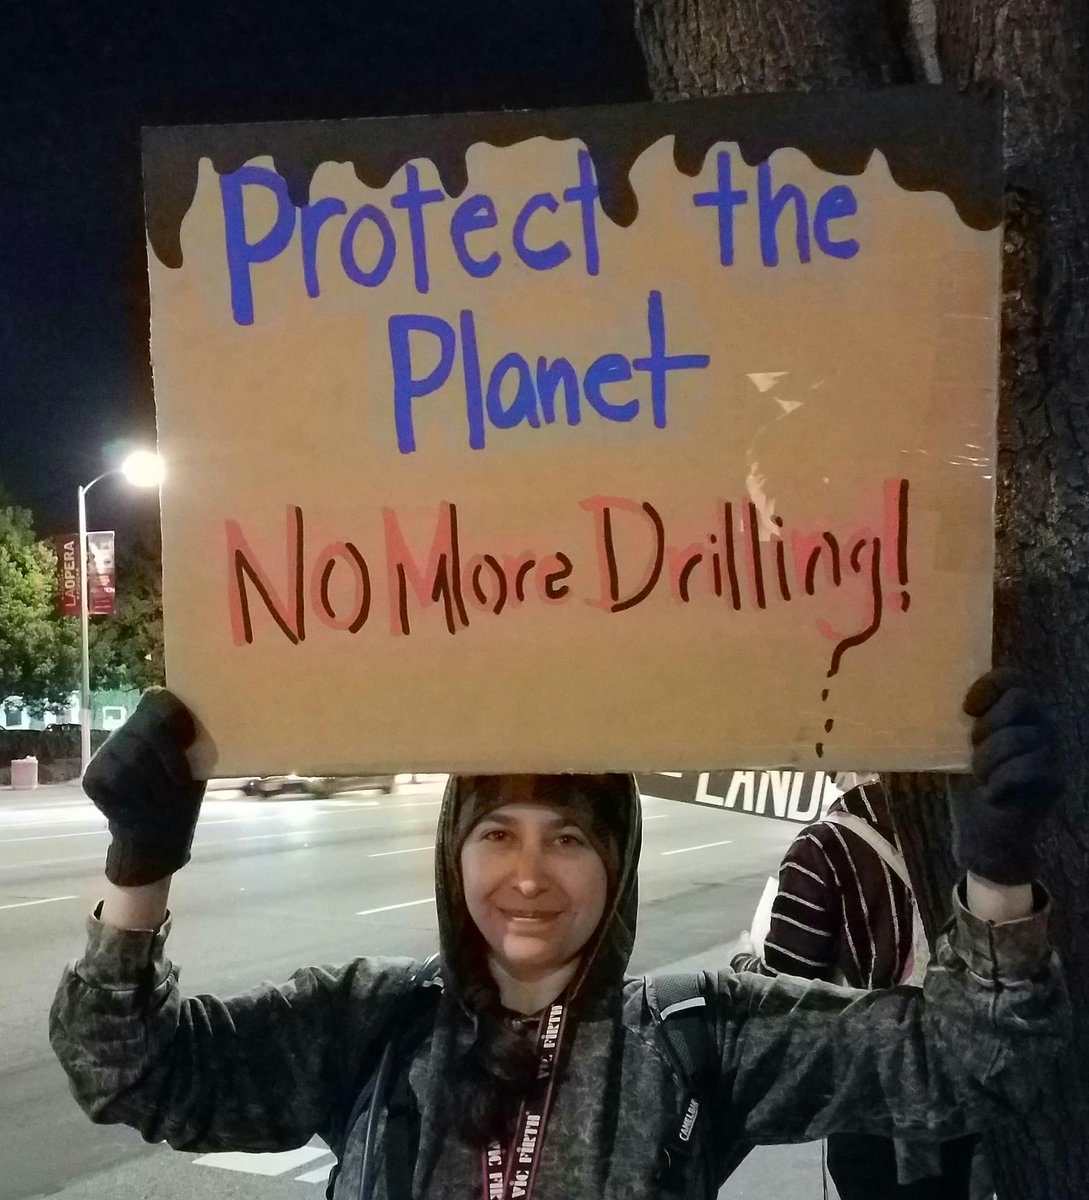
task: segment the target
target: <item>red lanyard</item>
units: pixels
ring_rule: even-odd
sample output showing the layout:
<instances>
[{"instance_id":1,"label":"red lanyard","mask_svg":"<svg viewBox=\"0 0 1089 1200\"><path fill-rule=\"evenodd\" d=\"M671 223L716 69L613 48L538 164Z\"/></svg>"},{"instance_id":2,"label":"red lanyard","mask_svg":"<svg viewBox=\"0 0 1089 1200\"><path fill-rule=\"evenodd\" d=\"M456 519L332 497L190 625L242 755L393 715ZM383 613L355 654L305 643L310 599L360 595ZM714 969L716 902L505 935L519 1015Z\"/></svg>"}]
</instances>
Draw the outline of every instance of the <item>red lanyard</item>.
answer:
<instances>
[{"instance_id":1,"label":"red lanyard","mask_svg":"<svg viewBox=\"0 0 1089 1200\"><path fill-rule=\"evenodd\" d=\"M520 1109L514 1140L505 1152L499 1141L493 1141L482 1153L483 1200L530 1200L543 1145L545 1130L552 1101L565 1024L566 1006L562 997L547 1008L540 1020L537 1039L538 1068L536 1080Z\"/></svg>"}]
</instances>

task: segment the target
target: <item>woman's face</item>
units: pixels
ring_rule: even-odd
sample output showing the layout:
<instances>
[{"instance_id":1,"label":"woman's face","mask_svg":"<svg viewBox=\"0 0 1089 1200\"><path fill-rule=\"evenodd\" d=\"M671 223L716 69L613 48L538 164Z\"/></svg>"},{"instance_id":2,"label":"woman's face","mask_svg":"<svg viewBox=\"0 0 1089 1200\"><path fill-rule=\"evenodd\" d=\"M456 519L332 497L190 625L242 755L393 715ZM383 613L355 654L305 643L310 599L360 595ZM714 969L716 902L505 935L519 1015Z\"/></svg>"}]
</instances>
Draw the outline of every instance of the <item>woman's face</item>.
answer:
<instances>
[{"instance_id":1,"label":"woman's face","mask_svg":"<svg viewBox=\"0 0 1089 1200\"><path fill-rule=\"evenodd\" d=\"M498 964L514 978L529 981L548 975L576 958L594 933L604 913L607 894L607 874L603 862L581 829L557 808L540 803L512 803L496 809L473 827L461 851L461 870L467 909Z\"/></svg>"}]
</instances>

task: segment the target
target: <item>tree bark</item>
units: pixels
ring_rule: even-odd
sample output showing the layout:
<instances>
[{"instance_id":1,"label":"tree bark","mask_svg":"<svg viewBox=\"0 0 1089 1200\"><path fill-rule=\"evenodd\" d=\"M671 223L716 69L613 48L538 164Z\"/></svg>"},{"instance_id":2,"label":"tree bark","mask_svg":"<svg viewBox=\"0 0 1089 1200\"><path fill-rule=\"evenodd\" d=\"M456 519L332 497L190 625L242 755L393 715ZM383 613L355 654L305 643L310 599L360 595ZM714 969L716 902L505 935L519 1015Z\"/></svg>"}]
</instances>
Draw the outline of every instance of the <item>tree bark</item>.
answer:
<instances>
[{"instance_id":1,"label":"tree bark","mask_svg":"<svg viewBox=\"0 0 1089 1200\"><path fill-rule=\"evenodd\" d=\"M941 78L953 86L998 84L1006 90L1006 210L1003 327L997 476L994 662L1022 667L1054 709L1068 770L1068 795L1043 835L1041 877L1054 899L1053 933L1064 961L1075 1010L1075 1039L1039 1109L1026 1119L985 1139L1002 1200L1076 1200L1089 1192L1089 933L1089 745L1082 736L1089 713L1089 396L1089 5L1079 0L805 0L636 0L635 19L654 95L661 99L743 92L863 86ZM948 917L956 870L950 847L947 788L967 785L963 778L917 774L888 777L910 869L930 941Z\"/></svg>"},{"instance_id":2,"label":"tree bark","mask_svg":"<svg viewBox=\"0 0 1089 1200\"><path fill-rule=\"evenodd\" d=\"M1011 0L966 6L953 0L938 0L938 53L947 77L958 84L999 82L1007 91L1006 176L1011 203L1007 222L995 609L995 656L1028 669L1055 703L1070 772L1069 796L1047 833L1043 877L1055 900L1054 926L1075 1006L1075 1044L1056 1074L1044 1106L1025 1125L987 1138L987 1148L1002 1197L1082 1197L1089 1191L1089 1111L1084 1080L1089 1063L1089 915L1086 788L1089 760L1082 735L1089 709L1087 613L1089 490L1086 450L1089 445L1089 320L1089 157L1086 147L1089 10L1081 0Z\"/></svg>"},{"instance_id":3,"label":"tree bark","mask_svg":"<svg viewBox=\"0 0 1089 1200\"><path fill-rule=\"evenodd\" d=\"M853 86L867 86L908 81L909 66L891 22L872 0L649 0L636 0L636 29L645 54L652 91L657 99Z\"/></svg>"}]
</instances>

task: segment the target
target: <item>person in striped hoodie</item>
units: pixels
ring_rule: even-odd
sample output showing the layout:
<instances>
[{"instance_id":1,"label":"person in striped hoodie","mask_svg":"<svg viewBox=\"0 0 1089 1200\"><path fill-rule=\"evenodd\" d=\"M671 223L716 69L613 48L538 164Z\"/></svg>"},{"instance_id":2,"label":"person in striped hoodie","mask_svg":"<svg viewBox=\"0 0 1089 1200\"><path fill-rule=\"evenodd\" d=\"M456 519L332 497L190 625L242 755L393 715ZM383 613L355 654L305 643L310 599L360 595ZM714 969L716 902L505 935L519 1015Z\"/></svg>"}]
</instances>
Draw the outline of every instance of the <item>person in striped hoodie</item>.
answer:
<instances>
[{"instance_id":1,"label":"person in striped hoodie","mask_svg":"<svg viewBox=\"0 0 1089 1200\"><path fill-rule=\"evenodd\" d=\"M838 774L836 783L843 791L819 821L806 827L792 843L781 863L769 930L760 956L749 945L733 956L734 970L820 979L866 990L889 988L921 976L926 946L918 931L917 914L886 791L876 774ZM874 1136L845 1133L828 1136L828 1167L842 1200L967 1200L971 1194L971 1167L976 1137L935 1144L907 1143Z\"/></svg>"}]
</instances>

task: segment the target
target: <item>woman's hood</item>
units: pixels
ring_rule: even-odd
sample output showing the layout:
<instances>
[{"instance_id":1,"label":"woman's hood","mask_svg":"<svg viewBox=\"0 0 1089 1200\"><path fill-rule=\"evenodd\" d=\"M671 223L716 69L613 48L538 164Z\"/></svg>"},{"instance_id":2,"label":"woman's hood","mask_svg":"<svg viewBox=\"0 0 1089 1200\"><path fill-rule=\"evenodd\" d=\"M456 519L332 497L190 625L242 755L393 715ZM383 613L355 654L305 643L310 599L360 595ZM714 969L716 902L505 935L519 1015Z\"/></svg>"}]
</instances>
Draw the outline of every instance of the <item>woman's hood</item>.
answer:
<instances>
[{"instance_id":1,"label":"woman's hood","mask_svg":"<svg viewBox=\"0 0 1089 1200\"><path fill-rule=\"evenodd\" d=\"M524 777L553 797L567 790L591 797L597 823L606 822L608 834L615 840L617 860L602 921L588 944L570 992L592 995L624 979L635 938L638 901L637 871L641 842L641 807L634 777L626 774ZM466 907L458 859L460 846L469 827L496 803L498 784L511 777L449 776L438 821L435 862L435 883L444 988L448 995L459 1001L469 978L469 956L480 954L479 936ZM479 780L487 780L491 801L482 801Z\"/></svg>"}]
</instances>

